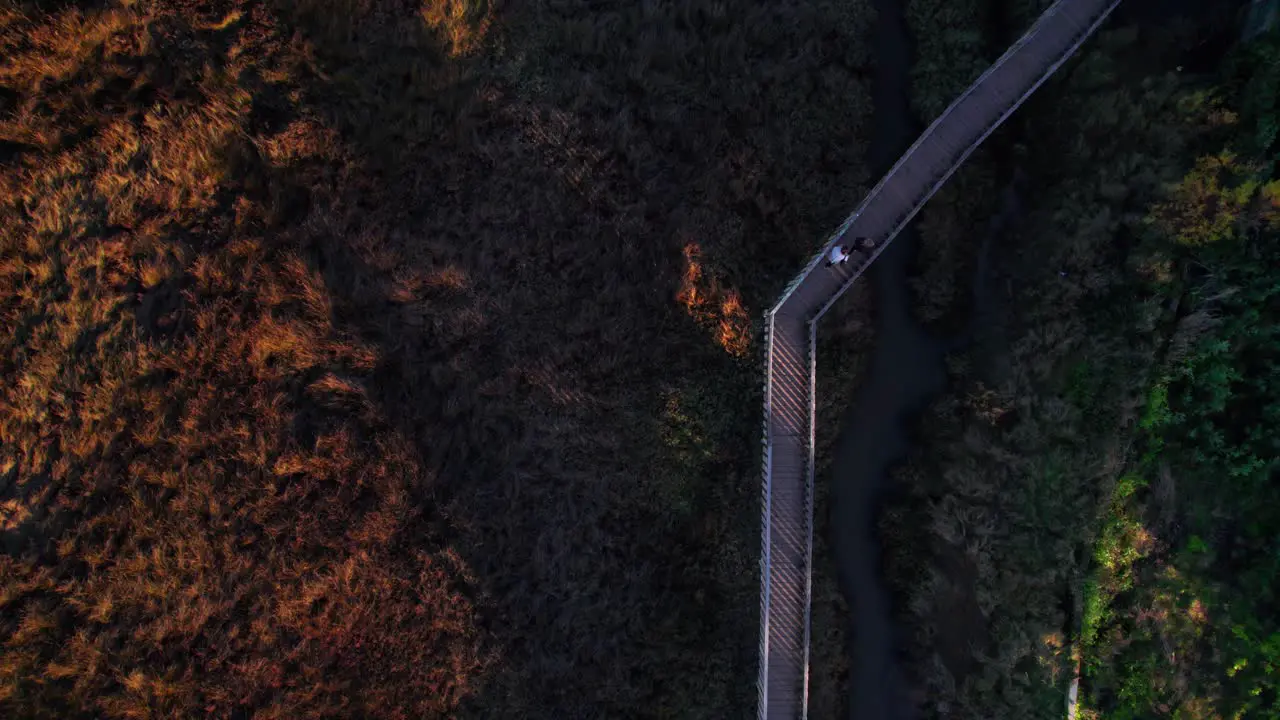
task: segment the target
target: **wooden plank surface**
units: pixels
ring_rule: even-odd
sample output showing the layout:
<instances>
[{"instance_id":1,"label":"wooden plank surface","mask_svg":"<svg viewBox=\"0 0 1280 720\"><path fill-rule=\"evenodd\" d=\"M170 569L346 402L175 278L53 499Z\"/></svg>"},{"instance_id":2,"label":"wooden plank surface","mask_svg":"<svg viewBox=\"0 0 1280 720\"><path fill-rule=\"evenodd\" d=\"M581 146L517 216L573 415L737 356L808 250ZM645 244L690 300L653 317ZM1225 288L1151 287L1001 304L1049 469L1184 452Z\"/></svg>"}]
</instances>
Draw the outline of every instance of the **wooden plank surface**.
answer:
<instances>
[{"instance_id":1,"label":"wooden plank surface","mask_svg":"<svg viewBox=\"0 0 1280 720\"><path fill-rule=\"evenodd\" d=\"M859 276L974 149L1084 41L1120 1L1116 0L1057 0L997 62L960 96L925 132L792 283L767 318L762 538L761 651L758 686L760 719L806 718L810 572L812 536L812 485L811 450L814 376L810 353L809 328ZM875 251L828 268L824 256L835 243L852 245L859 236L877 239Z\"/></svg>"}]
</instances>

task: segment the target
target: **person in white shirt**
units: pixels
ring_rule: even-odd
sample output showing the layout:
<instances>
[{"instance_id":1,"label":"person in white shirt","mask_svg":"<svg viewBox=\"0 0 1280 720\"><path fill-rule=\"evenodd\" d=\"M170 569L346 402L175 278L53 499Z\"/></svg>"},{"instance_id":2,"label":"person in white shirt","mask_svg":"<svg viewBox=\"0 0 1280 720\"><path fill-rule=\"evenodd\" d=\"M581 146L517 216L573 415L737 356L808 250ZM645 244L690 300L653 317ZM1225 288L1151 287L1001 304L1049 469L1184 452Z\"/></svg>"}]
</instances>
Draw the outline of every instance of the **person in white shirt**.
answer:
<instances>
[{"instance_id":1,"label":"person in white shirt","mask_svg":"<svg viewBox=\"0 0 1280 720\"><path fill-rule=\"evenodd\" d=\"M828 255L826 266L829 267L847 262L850 256L850 254L845 246L837 245L832 247Z\"/></svg>"}]
</instances>

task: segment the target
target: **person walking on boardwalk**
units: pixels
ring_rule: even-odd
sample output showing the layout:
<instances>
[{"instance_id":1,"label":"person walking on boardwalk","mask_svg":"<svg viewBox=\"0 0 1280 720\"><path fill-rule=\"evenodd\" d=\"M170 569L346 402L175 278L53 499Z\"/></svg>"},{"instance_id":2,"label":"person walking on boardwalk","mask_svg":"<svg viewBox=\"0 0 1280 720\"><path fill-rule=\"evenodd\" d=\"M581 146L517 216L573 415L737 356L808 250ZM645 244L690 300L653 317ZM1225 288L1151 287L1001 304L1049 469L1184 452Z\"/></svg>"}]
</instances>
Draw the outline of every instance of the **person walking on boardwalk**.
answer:
<instances>
[{"instance_id":1,"label":"person walking on boardwalk","mask_svg":"<svg viewBox=\"0 0 1280 720\"><path fill-rule=\"evenodd\" d=\"M848 249L842 245L837 245L832 247L828 255L826 266L829 267L847 262L850 256Z\"/></svg>"},{"instance_id":2,"label":"person walking on boardwalk","mask_svg":"<svg viewBox=\"0 0 1280 720\"><path fill-rule=\"evenodd\" d=\"M828 254L827 267L845 263L852 257L860 263L875 247L875 240L869 237L857 237L853 246L861 250L855 250L845 245L834 246Z\"/></svg>"}]
</instances>

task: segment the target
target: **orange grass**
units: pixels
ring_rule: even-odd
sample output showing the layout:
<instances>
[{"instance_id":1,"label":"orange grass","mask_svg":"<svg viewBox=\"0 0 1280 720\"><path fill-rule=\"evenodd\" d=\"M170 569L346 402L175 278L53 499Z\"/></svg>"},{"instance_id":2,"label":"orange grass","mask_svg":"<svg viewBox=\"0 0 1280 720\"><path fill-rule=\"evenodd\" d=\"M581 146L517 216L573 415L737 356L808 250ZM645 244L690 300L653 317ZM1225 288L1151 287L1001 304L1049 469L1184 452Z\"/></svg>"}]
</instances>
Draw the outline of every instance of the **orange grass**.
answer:
<instances>
[{"instance_id":1,"label":"orange grass","mask_svg":"<svg viewBox=\"0 0 1280 720\"><path fill-rule=\"evenodd\" d=\"M737 716L752 706L758 566L757 371L750 356L751 319L849 202L845 190L860 182L856 62L846 4L799 3L769 11L714 2L590 9L561 4L388 0L142 0L126 3L0 4L0 391L0 716L29 718ZM796 106L829 93L841 99L796 118ZM679 237L710 238L696 257L684 255Z\"/></svg>"}]
</instances>

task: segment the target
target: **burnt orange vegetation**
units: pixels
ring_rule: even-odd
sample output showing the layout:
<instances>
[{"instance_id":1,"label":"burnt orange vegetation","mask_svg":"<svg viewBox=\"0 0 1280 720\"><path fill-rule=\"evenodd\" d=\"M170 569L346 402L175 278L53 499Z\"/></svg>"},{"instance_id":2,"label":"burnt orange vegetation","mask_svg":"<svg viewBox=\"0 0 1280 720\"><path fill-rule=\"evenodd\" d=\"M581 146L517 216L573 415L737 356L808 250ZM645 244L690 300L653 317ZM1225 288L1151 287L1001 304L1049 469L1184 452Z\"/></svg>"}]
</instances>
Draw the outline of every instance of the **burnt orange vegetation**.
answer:
<instances>
[{"instance_id":1,"label":"burnt orange vegetation","mask_svg":"<svg viewBox=\"0 0 1280 720\"><path fill-rule=\"evenodd\" d=\"M0 715L7 717L490 717L743 716L754 701L758 495L755 456L759 400L749 324L860 185L858 20L844 4L687 3L594 10L575 2L141 0L129 3L0 3L0 325ZM693 305L681 301L686 237L703 238Z\"/></svg>"},{"instance_id":2,"label":"burnt orange vegetation","mask_svg":"<svg viewBox=\"0 0 1280 720\"><path fill-rule=\"evenodd\" d=\"M734 290L721 288L720 283L713 278L705 277L701 249L695 242L684 247L685 267L681 285L677 298L691 317L703 324L711 327L720 346L733 355L744 356L750 348L752 328L738 293Z\"/></svg>"}]
</instances>

